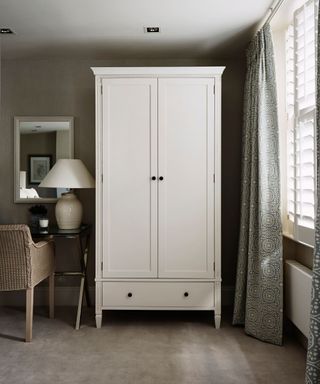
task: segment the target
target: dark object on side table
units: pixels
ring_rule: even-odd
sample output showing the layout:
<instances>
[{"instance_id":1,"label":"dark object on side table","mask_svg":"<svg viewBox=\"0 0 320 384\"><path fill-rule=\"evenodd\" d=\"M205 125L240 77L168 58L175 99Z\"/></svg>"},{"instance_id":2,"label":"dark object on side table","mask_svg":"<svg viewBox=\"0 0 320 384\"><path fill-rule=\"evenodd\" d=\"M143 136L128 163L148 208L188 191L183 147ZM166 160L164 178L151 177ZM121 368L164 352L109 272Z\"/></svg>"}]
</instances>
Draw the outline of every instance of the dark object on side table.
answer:
<instances>
[{"instance_id":1,"label":"dark object on side table","mask_svg":"<svg viewBox=\"0 0 320 384\"><path fill-rule=\"evenodd\" d=\"M35 205L30 208L29 207L30 217L30 227L31 229L35 229L39 228L39 220L47 217L47 208L43 205Z\"/></svg>"}]
</instances>

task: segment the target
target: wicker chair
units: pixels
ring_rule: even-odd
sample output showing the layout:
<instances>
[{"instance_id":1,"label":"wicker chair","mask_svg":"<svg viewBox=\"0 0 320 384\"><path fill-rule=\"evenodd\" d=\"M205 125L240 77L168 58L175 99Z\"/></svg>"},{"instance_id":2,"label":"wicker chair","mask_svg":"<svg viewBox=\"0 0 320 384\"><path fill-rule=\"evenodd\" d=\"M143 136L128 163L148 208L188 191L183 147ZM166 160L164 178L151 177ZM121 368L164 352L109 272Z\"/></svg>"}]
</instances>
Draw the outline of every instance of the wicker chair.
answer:
<instances>
[{"instance_id":1,"label":"wicker chair","mask_svg":"<svg viewBox=\"0 0 320 384\"><path fill-rule=\"evenodd\" d=\"M49 312L50 318L54 318L54 243L51 241L43 241L36 243L33 242L28 225L0 225L0 291L26 290L26 331L25 340L28 342L32 340L33 305L34 287L48 276L49 280Z\"/></svg>"}]
</instances>

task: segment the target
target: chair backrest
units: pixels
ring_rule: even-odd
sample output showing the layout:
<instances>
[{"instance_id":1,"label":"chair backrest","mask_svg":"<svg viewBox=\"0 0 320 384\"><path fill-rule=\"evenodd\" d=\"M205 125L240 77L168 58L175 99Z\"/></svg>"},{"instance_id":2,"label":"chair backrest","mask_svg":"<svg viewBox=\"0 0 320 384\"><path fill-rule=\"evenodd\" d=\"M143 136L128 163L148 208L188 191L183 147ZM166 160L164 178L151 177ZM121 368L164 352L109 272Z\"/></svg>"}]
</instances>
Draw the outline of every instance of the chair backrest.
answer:
<instances>
[{"instance_id":1,"label":"chair backrest","mask_svg":"<svg viewBox=\"0 0 320 384\"><path fill-rule=\"evenodd\" d=\"M0 225L0 291L18 290L25 289L31 285L31 271L30 248L30 244L32 243L32 239L28 225L22 224L15 224L13 225Z\"/></svg>"}]
</instances>

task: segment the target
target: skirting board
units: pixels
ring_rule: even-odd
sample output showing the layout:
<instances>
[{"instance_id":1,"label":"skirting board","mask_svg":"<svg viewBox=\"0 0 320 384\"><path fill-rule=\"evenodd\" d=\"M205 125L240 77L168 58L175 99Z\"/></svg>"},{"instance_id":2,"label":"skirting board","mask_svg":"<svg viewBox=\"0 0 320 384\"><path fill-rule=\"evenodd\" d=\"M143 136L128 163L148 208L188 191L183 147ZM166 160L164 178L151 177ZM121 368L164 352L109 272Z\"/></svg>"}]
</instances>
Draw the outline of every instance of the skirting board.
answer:
<instances>
[{"instance_id":1,"label":"skirting board","mask_svg":"<svg viewBox=\"0 0 320 384\"><path fill-rule=\"evenodd\" d=\"M55 286L55 306L78 306L79 288L74 286L73 287L59 286ZM0 292L0 306L25 306L25 291L12 291L10 292ZM38 306L42 306L47 305L48 301L48 287L36 287L35 290L34 301L34 305ZM222 306L232 306L234 298L234 286L222 286ZM95 295L95 288L90 286L89 290L91 302L94 303ZM86 305L85 300L84 301L84 305Z\"/></svg>"},{"instance_id":2,"label":"skirting board","mask_svg":"<svg viewBox=\"0 0 320 384\"><path fill-rule=\"evenodd\" d=\"M55 286L55 306L78 306L79 291L79 287L73 286L72 287L66 286ZM9 292L0 292L0 306L25 306L25 291L11 291ZM48 287L36 287L34 291L34 306L43 306L48 305ZM94 297L95 291L94 287L90 287L89 291L91 302L94 303ZM84 306L86 304L84 298Z\"/></svg>"}]
</instances>

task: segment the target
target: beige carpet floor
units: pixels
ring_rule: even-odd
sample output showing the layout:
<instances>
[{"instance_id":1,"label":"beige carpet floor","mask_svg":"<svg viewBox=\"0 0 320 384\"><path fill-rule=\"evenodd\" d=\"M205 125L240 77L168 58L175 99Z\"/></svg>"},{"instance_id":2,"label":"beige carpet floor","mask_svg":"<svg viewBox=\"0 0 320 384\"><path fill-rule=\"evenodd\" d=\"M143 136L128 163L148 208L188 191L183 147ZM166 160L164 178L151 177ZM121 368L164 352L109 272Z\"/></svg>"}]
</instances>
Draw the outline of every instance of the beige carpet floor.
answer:
<instances>
[{"instance_id":1,"label":"beige carpet floor","mask_svg":"<svg viewBox=\"0 0 320 384\"><path fill-rule=\"evenodd\" d=\"M242 328L231 326L230 316L224 315L221 330L216 330L213 326L213 317L210 312L104 312L103 327L99 330L95 328L93 309L84 309L81 329L77 331L73 329L75 317L75 308L67 307L56 307L56 317L53 321L46 317L46 308L35 308L33 342L24 344L24 308L0 307L0 384L45 384L50 383L65 384L69 383L86 384L237 384L304 384L305 350L290 336L286 336L284 346L280 347L260 342L245 335Z\"/></svg>"}]
</instances>

